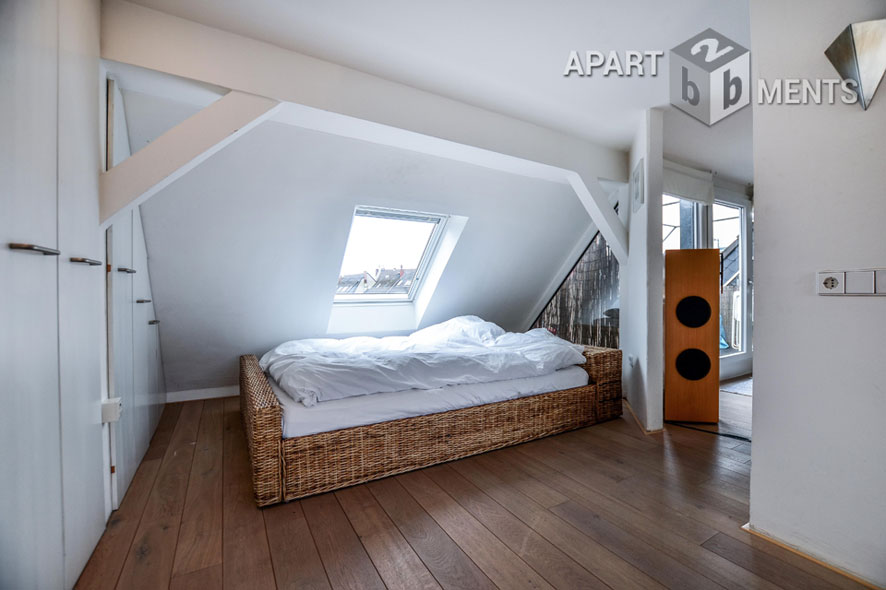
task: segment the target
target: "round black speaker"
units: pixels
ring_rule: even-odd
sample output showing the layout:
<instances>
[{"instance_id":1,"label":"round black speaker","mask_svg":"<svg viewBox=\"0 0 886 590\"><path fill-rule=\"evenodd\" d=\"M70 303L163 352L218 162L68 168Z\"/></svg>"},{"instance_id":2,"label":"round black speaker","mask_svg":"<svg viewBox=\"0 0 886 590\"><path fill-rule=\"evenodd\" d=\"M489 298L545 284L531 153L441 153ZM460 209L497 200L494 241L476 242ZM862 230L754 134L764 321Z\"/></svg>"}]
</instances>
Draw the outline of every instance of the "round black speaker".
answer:
<instances>
[{"instance_id":1,"label":"round black speaker","mask_svg":"<svg viewBox=\"0 0 886 590\"><path fill-rule=\"evenodd\" d=\"M676 315L679 321L684 325L691 328L695 328L703 326L710 320L712 311L709 303L704 298L697 296L688 296L679 301L676 307Z\"/></svg>"},{"instance_id":2,"label":"round black speaker","mask_svg":"<svg viewBox=\"0 0 886 590\"><path fill-rule=\"evenodd\" d=\"M689 348L679 353L675 363L678 374L684 378L691 381L696 381L702 379L708 375L711 369L711 361L708 355L704 351L694 348Z\"/></svg>"}]
</instances>

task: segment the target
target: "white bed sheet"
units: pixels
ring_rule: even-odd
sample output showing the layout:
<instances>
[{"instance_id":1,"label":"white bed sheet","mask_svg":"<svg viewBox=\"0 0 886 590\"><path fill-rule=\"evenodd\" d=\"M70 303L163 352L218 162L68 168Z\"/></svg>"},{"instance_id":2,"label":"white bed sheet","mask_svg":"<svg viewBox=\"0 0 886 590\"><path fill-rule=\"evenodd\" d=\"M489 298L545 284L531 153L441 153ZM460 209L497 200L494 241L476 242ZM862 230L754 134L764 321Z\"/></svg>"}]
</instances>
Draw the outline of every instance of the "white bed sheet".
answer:
<instances>
[{"instance_id":1,"label":"white bed sheet","mask_svg":"<svg viewBox=\"0 0 886 590\"><path fill-rule=\"evenodd\" d=\"M577 366L571 366L546 375L482 383L453 385L427 390L410 390L374 394L320 402L311 407L307 407L284 392L273 378L269 378L272 388L283 408L283 438L290 438L410 417L436 413L587 385L589 378L585 370Z\"/></svg>"},{"instance_id":2,"label":"white bed sheet","mask_svg":"<svg viewBox=\"0 0 886 590\"><path fill-rule=\"evenodd\" d=\"M525 333L507 333L500 327L475 316L461 316L417 331L407 337L359 337L343 339L320 338L290 341L277 346L262 357L260 364L290 396L307 406L342 398L418 389L427 390L453 385L499 381L504 374L513 379L545 375L566 367L584 363L583 346L564 341L541 327Z\"/></svg>"}]
</instances>

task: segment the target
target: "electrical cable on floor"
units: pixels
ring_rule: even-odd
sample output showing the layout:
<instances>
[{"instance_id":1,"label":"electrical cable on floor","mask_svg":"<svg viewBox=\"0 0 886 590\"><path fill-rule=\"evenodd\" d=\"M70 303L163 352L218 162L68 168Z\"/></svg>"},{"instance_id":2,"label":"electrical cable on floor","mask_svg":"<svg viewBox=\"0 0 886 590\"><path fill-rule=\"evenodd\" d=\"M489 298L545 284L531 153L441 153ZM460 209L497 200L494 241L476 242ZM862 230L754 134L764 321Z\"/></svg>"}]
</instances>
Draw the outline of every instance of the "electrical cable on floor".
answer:
<instances>
[{"instance_id":1,"label":"electrical cable on floor","mask_svg":"<svg viewBox=\"0 0 886 590\"><path fill-rule=\"evenodd\" d=\"M664 422L668 424L715 435L739 440L750 443L752 442L750 438L734 434L717 432L688 425L684 423L669 421Z\"/></svg>"}]
</instances>

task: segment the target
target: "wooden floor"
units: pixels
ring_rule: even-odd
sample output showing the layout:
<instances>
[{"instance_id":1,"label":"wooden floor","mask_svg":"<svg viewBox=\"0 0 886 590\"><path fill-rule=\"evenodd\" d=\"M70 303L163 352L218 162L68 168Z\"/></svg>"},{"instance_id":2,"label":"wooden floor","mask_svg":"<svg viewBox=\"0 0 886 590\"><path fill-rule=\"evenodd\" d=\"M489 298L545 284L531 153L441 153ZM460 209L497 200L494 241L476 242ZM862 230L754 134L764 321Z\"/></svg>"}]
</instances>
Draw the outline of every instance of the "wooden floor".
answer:
<instances>
[{"instance_id":1,"label":"wooden floor","mask_svg":"<svg viewBox=\"0 0 886 590\"><path fill-rule=\"evenodd\" d=\"M854 582L739 529L748 519L749 450L738 441L670 426L663 434L646 436L624 419L340 491L260 510L252 503L246 450L236 398L168 405L150 447L119 510L112 515L108 528L78 583L79 588L159 589L266 588L557 588L766 588L813 589L861 587Z\"/></svg>"},{"instance_id":2,"label":"wooden floor","mask_svg":"<svg viewBox=\"0 0 886 590\"><path fill-rule=\"evenodd\" d=\"M727 436L739 437L750 443L752 436L752 397L747 395L734 393L721 388L719 395L719 422L713 424L693 423L676 423L686 427ZM749 451L749 444L745 448Z\"/></svg>"}]
</instances>

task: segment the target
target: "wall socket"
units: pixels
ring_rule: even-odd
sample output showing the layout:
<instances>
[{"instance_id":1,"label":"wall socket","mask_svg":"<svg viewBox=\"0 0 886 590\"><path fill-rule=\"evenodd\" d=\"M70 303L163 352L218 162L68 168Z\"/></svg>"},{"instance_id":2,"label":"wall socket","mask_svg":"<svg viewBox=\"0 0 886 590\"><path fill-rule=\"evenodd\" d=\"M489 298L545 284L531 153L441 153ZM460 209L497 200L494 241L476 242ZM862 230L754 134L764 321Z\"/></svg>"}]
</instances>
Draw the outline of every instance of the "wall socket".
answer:
<instances>
[{"instance_id":1,"label":"wall socket","mask_svg":"<svg viewBox=\"0 0 886 590\"><path fill-rule=\"evenodd\" d=\"M859 270L831 271L819 271L816 275L817 286L815 291L820 295L860 295L864 296L877 295L886 296L886 269L861 269Z\"/></svg>"},{"instance_id":2,"label":"wall socket","mask_svg":"<svg viewBox=\"0 0 886 590\"><path fill-rule=\"evenodd\" d=\"M845 293L845 272L825 271L817 273L817 293L821 295L836 295Z\"/></svg>"}]
</instances>

